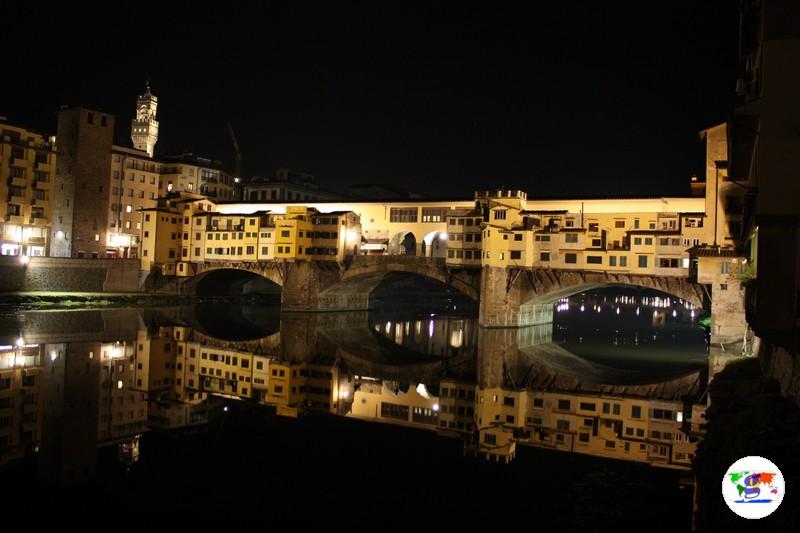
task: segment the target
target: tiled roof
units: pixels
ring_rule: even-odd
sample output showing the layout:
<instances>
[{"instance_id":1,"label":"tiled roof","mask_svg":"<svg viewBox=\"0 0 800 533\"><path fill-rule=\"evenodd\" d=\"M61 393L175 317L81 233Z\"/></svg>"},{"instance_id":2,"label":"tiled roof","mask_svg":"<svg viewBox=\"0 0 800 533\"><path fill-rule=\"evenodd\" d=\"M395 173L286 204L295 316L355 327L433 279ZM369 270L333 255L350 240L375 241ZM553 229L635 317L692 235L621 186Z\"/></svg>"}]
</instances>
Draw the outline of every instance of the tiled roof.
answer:
<instances>
[{"instance_id":1,"label":"tiled roof","mask_svg":"<svg viewBox=\"0 0 800 533\"><path fill-rule=\"evenodd\" d=\"M732 248L728 248L705 246L697 246L690 249L690 252L697 257L723 257L728 258L741 257L745 257L746 255L737 251Z\"/></svg>"}]
</instances>

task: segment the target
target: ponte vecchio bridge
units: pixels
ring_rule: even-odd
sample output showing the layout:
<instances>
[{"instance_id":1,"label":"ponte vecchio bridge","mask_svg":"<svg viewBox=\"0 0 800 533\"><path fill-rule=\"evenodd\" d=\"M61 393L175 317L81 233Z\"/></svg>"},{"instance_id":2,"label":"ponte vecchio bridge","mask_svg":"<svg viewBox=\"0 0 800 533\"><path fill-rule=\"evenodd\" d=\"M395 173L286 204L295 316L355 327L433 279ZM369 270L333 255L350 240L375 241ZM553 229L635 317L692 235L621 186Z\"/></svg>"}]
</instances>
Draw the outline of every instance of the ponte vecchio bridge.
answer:
<instances>
[{"instance_id":1,"label":"ponte vecchio bridge","mask_svg":"<svg viewBox=\"0 0 800 533\"><path fill-rule=\"evenodd\" d=\"M347 250L336 260L319 260L317 256L304 260L255 259L242 256L242 247L227 260L188 260L181 291L191 294L209 274L222 270L245 271L280 285L283 309L297 311L367 310L372 292L390 273L403 272L437 280L480 302L480 325L487 327L520 327L551 322L556 300L591 289L610 286L631 286L659 290L694 306L709 309L716 320L714 336L722 342L738 339L744 317L740 304L733 310L731 296L740 292L735 279L720 279L716 273L730 272L732 265L720 267L719 262L737 262L732 250L718 248L710 270L704 271L699 259L706 244L714 239L714 227L705 216L707 199L701 197L567 200L529 200L523 191L502 190L477 192L474 201L312 203L304 206L321 213L354 213L361 225L347 227L347 240L357 231L361 245ZM229 217L287 213L293 204L242 203L214 205L214 214ZM276 236L281 228L273 221ZM717 300L725 311L714 308ZM239 229L247 229L244 217ZM234 227L231 239L238 238ZM344 243L344 228L339 235Z\"/></svg>"}]
</instances>

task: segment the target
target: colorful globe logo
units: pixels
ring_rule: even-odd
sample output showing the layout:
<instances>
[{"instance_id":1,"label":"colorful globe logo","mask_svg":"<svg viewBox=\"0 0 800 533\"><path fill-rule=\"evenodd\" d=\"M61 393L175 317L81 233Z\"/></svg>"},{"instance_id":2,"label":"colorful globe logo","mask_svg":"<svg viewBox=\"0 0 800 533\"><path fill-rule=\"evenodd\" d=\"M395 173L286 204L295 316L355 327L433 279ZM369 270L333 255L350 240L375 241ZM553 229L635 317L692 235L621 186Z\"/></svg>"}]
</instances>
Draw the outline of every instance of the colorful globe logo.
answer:
<instances>
[{"instance_id":1,"label":"colorful globe logo","mask_svg":"<svg viewBox=\"0 0 800 533\"><path fill-rule=\"evenodd\" d=\"M785 485L783 475L775 464L767 459L757 456L750 456L739 459L731 465L722 480L722 495L729 508L739 516L749 519L758 519L768 516L778 508L785 496Z\"/></svg>"}]
</instances>

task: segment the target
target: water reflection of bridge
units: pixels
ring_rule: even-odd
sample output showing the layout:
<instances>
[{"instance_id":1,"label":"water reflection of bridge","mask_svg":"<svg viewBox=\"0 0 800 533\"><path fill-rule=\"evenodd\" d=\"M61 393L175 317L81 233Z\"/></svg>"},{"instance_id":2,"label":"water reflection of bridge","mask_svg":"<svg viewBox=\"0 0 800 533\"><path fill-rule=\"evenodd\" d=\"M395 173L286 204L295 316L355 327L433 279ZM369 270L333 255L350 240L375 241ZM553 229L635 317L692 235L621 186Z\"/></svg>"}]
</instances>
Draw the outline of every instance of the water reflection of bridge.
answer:
<instances>
[{"instance_id":1,"label":"water reflection of bridge","mask_svg":"<svg viewBox=\"0 0 800 533\"><path fill-rule=\"evenodd\" d=\"M675 466L685 464L700 421L705 379L703 369L667 376L628 375L579 358L553 342L551 325L504 329L478 329L474 320L456 316L426 316L419 314L371 317L365 312L282 315L278 329L260 313L250 315L259 337L238 338L229 331L220 339L205 321L210 317L185 309L27 313L5 330L23 336L33 359L3 352L4 373L13 373L12 388L29 391L41 390L50 403L30 404L19 412L43 409L49 413L18 421L30 428L27 443L64 442L65 435L75 445L60 448L80 461L89 461L89 452L73 454L75 448L87 449L86 438L99 444L123 442L129 450L135 437L146 427L170 428L207 423L223 402L238 399L271 405L287 415L313 410L435 430L466 439L475 453L497 458L513 458L517 442ZM84 405L89 397L97 397L97 410L66 428L63 408L79 399ZM582 431L582 421L591 419L598 431ZM596 404L595 414L581 409L583 404ZM118 407L113 400L100 406L103 396L123 401ZM633 407L639 407L640 418L633 417ZM84 375L85 361L94 370ZM15 442L18 451L29 444ZM632 444L642 448L629 452Z\"/></svg>"}]
</instances>

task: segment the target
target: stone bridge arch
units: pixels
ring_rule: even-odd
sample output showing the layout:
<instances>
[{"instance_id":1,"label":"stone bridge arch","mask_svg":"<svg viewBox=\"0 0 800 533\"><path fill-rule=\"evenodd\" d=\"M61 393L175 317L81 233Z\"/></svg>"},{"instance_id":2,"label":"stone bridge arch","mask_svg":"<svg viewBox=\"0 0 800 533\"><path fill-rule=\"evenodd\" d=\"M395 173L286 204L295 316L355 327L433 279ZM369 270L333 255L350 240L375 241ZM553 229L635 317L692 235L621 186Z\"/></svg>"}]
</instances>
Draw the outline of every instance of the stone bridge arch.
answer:
<instances>
[{"instance_id":1,"label":"stone bridge arch","mask_svg":"<svg viewBox=\"0 0 800 533\"><path fill-rule=\"evenodd\" d=\"M706 286L689 280L688 278L584 271L541 269L502 269L489 267L483 269L481 285L480 310L481 327L515 327L553 322L553 303L560 299L594 289L616 286L629 286L657 290L691 303L700 308L710 309L710 294Z\"/></svg>"},{"instance_id":2,"label":"stone bridge arch","mask_svg":"<svg viewBox=\"0 0 800 533\"><path fill-rule=\"evenodd\" d=\"M444 258L409 256L357 256L344 270L338 282L325 288L320 292L318 309L323 310L346 309L368 309L370 296L373 290L389 275L396 272L413 274L433 279L454 288L468 297L477 301L480 295L480 271L476 269L452 268L448 267Z\"/></svg>"},{"instance_id":3,"label":"stone bridge arch","mask_svg":"<svg viewBox=\"0 0 800 533\"><path fill-rule=\"evenodd\" d=\"M239 261L221 261L215 262L198 263L191 265L193 276L186 278L182 285L182 294L197 295L198 287L210 275L224 271L233 271L246 272L265 279L282 288L288 275L288 263L280 263L272 261L249 262Z\"/></svg>"}]
</instances>

